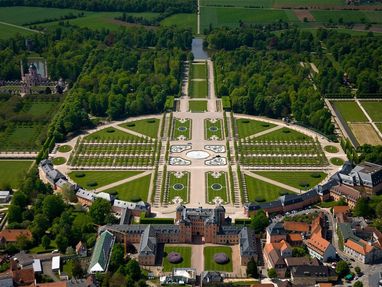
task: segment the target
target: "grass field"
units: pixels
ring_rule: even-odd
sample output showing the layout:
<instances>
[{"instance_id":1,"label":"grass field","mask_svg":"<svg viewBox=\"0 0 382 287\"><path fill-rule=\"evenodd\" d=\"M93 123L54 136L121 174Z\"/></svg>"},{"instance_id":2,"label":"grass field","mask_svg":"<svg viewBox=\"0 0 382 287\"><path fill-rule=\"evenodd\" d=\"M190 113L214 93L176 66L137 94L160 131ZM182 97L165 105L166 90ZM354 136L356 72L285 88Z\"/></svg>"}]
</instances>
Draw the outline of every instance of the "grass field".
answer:
<instances>
[{"instance_id":1,"label":"grass field","mask_svg":"<svg viewBox=\"0 0 382 287\"><path fill-rule=\"evenodd\" d=\"M194 63L193 62L191 72L192 70L191 78L194 79L207 79L207 67L206 63Z\"/></svg>"},{"instance_id":2,"label":"grass field","mask_svg":"<svg viewBox=\"0 0 382 287\"><path fill-rule=\"evenodd\" d=\"M59 147L58 150L60 152L64 153L68 152L72 150L72 147L69 145L63 145Z\"/></svg>"},{"instance_id":3,"label":"grass field","mask_svg":"<svg viewBox=\"0 0 382 287\"><path fill-rule=\"evenodd\" d=\"M105 128L100 130L85 137L88 140L112 140L129 139L136 140L141 138L126 132L125 132L116 128L111 127L109 128Z\"/></svg>"},{"instance_id":4,"label":"grass field","mask_svg":"<svg viewBox=\"0 0 382 287\"><path fill-rule=\"evenodd\" d=\"M337 147L330 145L326 146L325 145L324 149L326 152L333 153L337 153L339 150Z\"/></svg>"},{"instance_id":5,"label":"grass field","mask_svg":"<svg viewBox=\"0 0 382 287\"><path fill-rule=\"evenodd\" d=\"M248 198L249 201L252 202L259 200L261 201L264 200L267 202L272 201L276 199L283 194L281 193L283 192L288 192L279 187L260 180L247 175L245 175L245 180L247 188Z\"/></svg>"},{"instance_id":6,"label":"grass field","mask_svg":"<svg viewBox=\"0 0 382 287\"><path fill-rule=\"evenodd\" d=\"M290 172L268 171L254 171L254 173L293 187L303 190L307 190L315 186L324 180L326 176L326 174L322 172L304 172L296 171Z\"/></svg>"},{"instance_id":7,"label":"grass field","mask_svg":"<svg viewBox=\"0 0 382 287\"><path fill-rule=\"evenodd\" d=\"M30 31L20 28L11 26L1 23L0 24L0 39L7 39L12 37L18 34L22 36L26 36L34 34L35 32Z\"/></svg>"},{"instance_id":8,"label":"grass field","mask_svg":"<svg viewBox=\"0 0 382 287\"><path fill-rule=\"evenodd\" d=\"M221 172L219 177L218 175L218 177L213 176L213 172L207 172L206 175L206 181L207 199L208 203L213 203L213 199L216 197L220 197L226 204L228 201L227 193L228 188L227 183L228 183L227 179L227 175L225 172Z\"/></svg>"},{"instance_id":9,"label":"grass field","mask_svg":"<svg viewBox=\"0 0 382 287\"><path fill-rule=\"evenodd\" d=\"M191 98L207 98L208 96L208 82L205 80L200 80L202 81L196 80L191 80L190 83L190 92L189 94Z\"/></svg>"},{"instance_id":10,"label":"grass field","mask_svg":"<svg viewBox=\"0 0 382 287\"><path fill-rule=\"evenodd\" d=\"M180 119L174 119L173 126L173 133L172 135L173 139L177 139L182 136L184 137L184 140L190 140L191 138L191 120L189 119L187 119L183 122L180 121Z\"/></svg>"},{"instance_id":11,"label":"grass field","mask_svg":"<svg viewBox=\"0 0 382 287\"><path fill-rule=\"evenodd\" d=\"M153 119L146 119L125 123L118 125L120 126L133 131L146 135L153 138L157 138L159 129L160 120L155 118L151 118Z\"/></svg>"},{"instance_id":12,"label":"grass field","mask_svg":"<svg viewBox=\"0 0 382 287\"><path fill-rule=\"evenodd\" d=\"M193 32L196 32L197 26L196 28L197 18L196 14L197 13L193 14L179 13L181 14L177 14L171 15L172 16L166 18L160 22L160 25L165 27L175 25L179 28L191 28Z\"/></svg>"},{"instance_id":13,"label":"grass field","mask_svg":"<svg viewBox=\"0 0 382 287\"><path fill-rule=\"evenodd\" d=\"M19 181L22 177L25 172L27 172L30 167L31 167L32 161L16 160L0 160L0 188L3 187L8 184L13 188L18 188Z\"/></svg>"},{"instance_id":14,"label":"grass field","mask_svg":"<svg viewBox=\"0 0 382 287\"><path fill-rule=\"evenodd\" d=\"M293 12L294 11L274 10L259 9L247 8L234 8L236 9L221 7L201 7L201 31L204 31L205 29L209 29L210 25L214 28L219 27L239 27L240 21L249 24L263 24L276 22L280 20L287 22L300 22Z\"/></svg>"},{"instance_id":15,"label":"grass field","mask_svg":"<svg viewBox=\"0 0 382 287\"><path fill-rule=\"evenodd\" d=\"M28 103L27 113L33 116L37 116L43 114L49 113L52 110L57 108L57 103L55 102L30 102L32 103Z\"/></svg>"},{"instance_id":16,"label":"grass field","mask_svg":"<svg viewBox=\"0 0 382 287\"><path fill-rule=\"evenodd\" d=\"M367 119L365 115L355 101L332 101L331 103L344 119L345 121L350 122L367 122Z\"/></svg>"},{"instance_id":17,"label":"grass field","mask_svg":"<svg viewBox=\"0 0 382 287\"><path fill-rule=\"evenodd\" d=\"M361 101L361 104L364 108L373 121L378 122L382 122L382 101Z\"/></svg>"},{"instance_id":18,"label":"grass field","mask_svg":"<svg viewBox=\"0 0 382 287\"><path fill-rule=\"evenodd\" d=\"M168 175L168 202L172 202L173 199L178 196L178 197L182 198L182 203L187 203L189 200L189 193L190 177L190 173L188 172L183 172L183 174L181 177L177 177L175 173L176 172L169 172Z\"/></svg>"},{"instance_id":19,"label":"grass field","mask_svg":"<svg viewBox=\"0 0 382 287\"><path fill-rule=\"evenodd\" d=\"M269 123L254 120L246 119L236 119L235 123L236 123L237 132L240 139L263 131L272 128L276 126L276 125Z\"/></svg>"},{"instance_id":20,"label":"grass field","mask_svg":"<svg viewBox=\"0 0 382 287\"><path fill-rule=\"evenodd\" d=\"M207 111L207 101L191 101L193 100L189 101L189 110L192 112L203 112Z\"/></svg>"},{"instance_id":21,"label":"grass field","mask_svg":"<svg viewBox=\"0 0 382 287\"><path fill-rule=\"evenodd\" d=\"M310 137L299 132L288 128L282 128L266 134L258 137L256 137L256 139L260 140L273 140L277 139L279 141L293 141L308 140L312 139Z\"/></svg>"},{"instance_id":22,"label":"grass field","mask_svg":"<svg viewBox=\"0 0 382 287\"><path fill-rule=\"evenodd\" d=\"M36 141L42 131L42 125L16 125L10 132L4 133L0 132L0 150L11 151L34 151L38 150L39 145Z\"/></svg>"},{"instance_id":23,"label":"grass field","mask_svg":"<svg viewBox=\"0 0 382 287\"><path fill-rule=\"evenodd\" d=\"M126 183L120 185L107 190L104 192L112 193L116 192L117 194L117 198L121 200L128 201L136 201L140 200L147 201L148 199L148 194L150 185L151 175L151 174L145 176Z\"/></svg>"},{"instance_id":24,"label":"grass field","mask_svg":"<svg viewBox=\"0 0 382 287\"><path fill-rule=\"evenodd\" d=\"M79 185L85 188L90 188L92 189L97 188L119 181L141 173L143 171L84 171L74 171L69 173L68 176L75 182ZM88 186L89 183L96 184L95 186Z\"/></svg>"},{"instance_id":25,"label":"grass field","mask_svg":"<svg viewBox=\"0 0 382 287\"><path fill-rule=\"evenodd\" d=\"M333 157L335 158L331 158L330 161L333 165L340 166L342 166L344 164L344 160L343 160L339 158Z\"/></svg>"},{"instance_id":26,"label":"grass field","mask_svg":"<svg viewBox=\"0 0 382 287\"><path fill-rule=\"evenodd\" d=\"M352 132L360 145L366 144L375 145L381 145L382 141L378 134L374 128L370 123L350 123L348 124Z\"/></svg>"},{"instance_id":27,"label":"grass field","mask_svg":"<svg viewBox=\"0 0 382 287\"><path fill-rule=\"evenodd\" d=\"M191 247L187 247L183 246L182 247L169 245L166 244L165 248L164 249L165 254L167 255L172 252L180 253L183 259L182 262L178 263L179 264L170 263L167 258L167 256L164 257L162 263L164 272L169 272L173 270L173 268L187 268L191 267Z\"/></svg>"},{"instance_id":28,"label":"grass field","mask_svg":"<svg viewBox=\"0 0 382 287\"><path fill-rule=\"evenodd\" d=\"M210 140L214 138L214 139L218 140L222 140L223 138L223 128L222 124L223 124L221 119L216 119L215 123L208 119L207 118L204 122L205 130L205 139Z\"/></svg>"},{"instance_id":29,"label":"grass field","mask_svg":"<svg viewBox=\"0 0 382 287\"><path fill-rule=\"evenodd\" d=\"M0 12L0 21L1 21L17 25L23 25L31 22L42 21L42 20L59 18L63 16L71 14L76 15L80 13L88 14L89 12L79 10L71 9L48 8L38 7L31 7L18 6L14 7L1 7Z\"/></svg>"},{"instance_id":30,"label":"grass field","mask_svg":"<svg viewBox=\"0 0 382 287\"><path fill-rule=\"evenodd\" d=\"M53 164L56 165L61 165L65 163L66 161L67 160L63 157L55 157L52 161Z\"/></svg>"},{"instance_id":31,"label":"grass field","mask_svg":"<svg viewBox=\"0 0 382 287\"><path fill-rule=\"evenodd\" d=\"M207 271L216 271L231 272L233 271L232 266L232 251L231 247L227 246L206 246L208 247L204 247L204 270ZM217 264L214 260L214 255L218 253L225 253L226 255L230 260L227 264Z\"/></svg>"},{"instance_id":32,"label":"grass field","mask_svg":"<svg viewBox=\"0 0 382 287\"><path fill-rule=\"evenodd\" d=\"M378 129L382 132L382 123L377 123L376 125Z\"/></svg>"}]
</instances>

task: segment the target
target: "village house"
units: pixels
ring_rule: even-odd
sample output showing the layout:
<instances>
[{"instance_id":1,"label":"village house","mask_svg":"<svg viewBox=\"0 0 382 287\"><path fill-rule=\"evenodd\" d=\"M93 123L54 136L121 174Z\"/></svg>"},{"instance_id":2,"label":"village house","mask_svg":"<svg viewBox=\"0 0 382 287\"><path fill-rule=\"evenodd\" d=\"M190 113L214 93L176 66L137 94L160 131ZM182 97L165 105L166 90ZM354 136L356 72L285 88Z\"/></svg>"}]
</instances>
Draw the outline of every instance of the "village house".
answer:
<instances>
[{"instance_id":1,"label":"village house","mask_svg":"<svg viewBox=\"0 0 382 287\"><path fill-rule=\"evenodd\" d=\"M32 233L27 229L3 229L0 233L0 244L14 243L18 241L16 240L21 237L24 237L29 240L32 240Z\"/></svg>"}]
</instances>

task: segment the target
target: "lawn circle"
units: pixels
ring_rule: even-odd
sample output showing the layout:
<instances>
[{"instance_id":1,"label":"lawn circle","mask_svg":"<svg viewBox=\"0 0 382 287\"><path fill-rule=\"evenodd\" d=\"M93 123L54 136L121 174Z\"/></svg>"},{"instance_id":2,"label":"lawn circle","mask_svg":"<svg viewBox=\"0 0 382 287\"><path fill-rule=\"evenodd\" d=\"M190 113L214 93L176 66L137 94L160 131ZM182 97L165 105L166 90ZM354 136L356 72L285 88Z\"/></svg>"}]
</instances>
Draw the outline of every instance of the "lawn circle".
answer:
<instances>
[{"instance_id":1,"label":"lawn circle","mask_svg":"<svg viewBox=\"0 0 382 287\"><path fill-rule=\"evenodd\" d=\"M214 132L218 131L219 129L219 128L215 126L211 126L210 128L209 126L209 131Z\"/></svg>"},{"instance_id":2,"label":"lawn circle","mask_svg":"<svg viewBox=\"0 0 382 287\"><path fill-rule=\"evenodd\" d=\"M180 183L177 183L173 185L173 189L176 190L183 190L184 189L184 185Z\"/></svg>"},{"instance_id":3,"label":"lawn circle","mask_svg":"<svg viewBox=\"0 0 382 287\"><path fill-rule=\"evenodd\" d=\"M60 152L64 153L68 152L72 150L72 147L69 145L63 145L59 147L58 150Z\"/></svg>"},{"instance_id":4,"label":"lawn circle","mask_svg":"<svg viewBox=\"0 0 382 287\"><path fill-rule=\"evenodd\" d=\"M325 151L331 153L335 153L339 152L339 149L337 147L330 145L326 146L324 148Z\"/></svg>"},{"instance_id":5,"label":"lawn circle","mask_svg":"<svg viewBox=\"0 0 382 287\"><path fill-rule=\"evenodd\" d=\"M54 165L61 165L65 163L66 163L66 159L63 157L57 157L52 160L54 161L52 161Z\"/></svg>"},{"instance_id":6,"label":"lawn circle","mask_svg":"<svg viewBox=\"0 0 382 287\"><path fill-rule=\"evenodd\" d=\"M178 127L178 130L182 132L187 130L187 127L183 126L179 126L181 127Z\"/></svg>"},{"instance_id":7,"label":"lawn circle","mask_svg":"<svg viewBox=\"0 0 382 287\"><path fill-rule=\"evenodd\" d=\"M340 166L342 166L344 164L344 160L340 159L342 158L338 158L334 157L336 158L331 158L330 161L333 165Z\"/></svg>"},{"instance_id":8,"label":"lawn circle","mask_svg":"<svg viewBox=\"0 0 382 287\"><path fill-rule=\"evenodd\" d=\"M216 190L221 190L223 188L221 184L217 183L215 183L211 185L211 189L215 190L218 191Z\"/></svg>"}]
</instances>

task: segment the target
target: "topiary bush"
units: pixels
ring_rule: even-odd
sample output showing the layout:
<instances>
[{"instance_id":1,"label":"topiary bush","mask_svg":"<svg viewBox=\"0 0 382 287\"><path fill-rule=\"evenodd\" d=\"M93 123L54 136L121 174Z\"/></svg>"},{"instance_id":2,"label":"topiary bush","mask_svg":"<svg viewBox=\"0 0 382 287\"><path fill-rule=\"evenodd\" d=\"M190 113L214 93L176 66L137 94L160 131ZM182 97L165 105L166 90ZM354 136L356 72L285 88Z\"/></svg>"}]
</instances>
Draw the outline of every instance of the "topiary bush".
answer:
<instances>
[{"instance_id":1,"label":"topiary bush","mask_svg":"<svg viewBox=\"0 0 382 287\"><path fill-rule=\"evenodd\" d=\"M133 196L131 199L132 202L138 202L142 200L140 196Z\"/></svg>"},{"instance_id":2,"label":"topiary bush","mask_svg":"<svg viewBox=\"0 0 382 287\"><path fill-rule=\"evenodd\" d=\"M287 195L289 193L286 191L280 191L279 194L281 196Z\"/></svg>"},{"instance_id":3,"label":"topiary bush","mask_svg":"<svg viewBox=\"0 0 382 287\"><path fill-rule=\"evenodd\" d=\"M310 176L313 178L320 178L321 176L321 174L317 173L312 173Z\"/></svg>"},{"instance_id":4,"label":"topiary bush","mask_svg":"<svg viewBox=\"0 0 382 287\"><path fill-rule=\"evenodd\" d=\"M269 127L270 125L266 123L261 125L263 127Z\"/></svg>"},{"instance_id":5,"label":"topiary bush","mask_svg":"<svg viewBox=\"0 0 382 287\"><path fill-rule=\"evenodd\" d=\"M75 173L75 177L80 178L85 177L85 174L83 173Z\"/></svg>"},{"instance_id":6,"label":"topiary bush","mask_svg":"<svg viewBox=\"0 0 382 287\"><path fill-rule=\"evenodd\" d=\"M255 200L257 202L265 202L265 198L261 197L256 197Z\"/></svg>"},{"instance_id":7,"label":"topiary bush","mask_svg":"<svg viewBox=\"0 0 382 287\"><path fill-rule=\"evenodd\" d=\"M115 129L107 129L106 132L109 133L114 133L115 131Z\"/></svg>"},{"instance_id":8,"label":"topiary bush","mask_svg":"<svg viewBox=\"0 0 382 287\"><path fill-rule=\"evenodd\" d=\"M241 120L242 123L249 123L249 120Z\"/></svg>"},{"instance_id":9,"label":"topiary bush","mask_svg":"<svg viewBox=\"0 0 382 287\"><path fill-rule=\"evenodd\" d=\"M226 254L224 253L216 253L214 256L214 261L218 264L227 264L230 260Z\"/></svg>"},{"instance_id":10,"label":"topiary bush","mask_svg":"<svg viewBox=\"0 0 382 287\"><path fill-rule=\"evenodd\" d=\"M300 183L299 181L299 186L302 187L309 187L309 183L305 182L306 181L301 181Z\"/></svg>"},{"instance_id":11,"label":"topiary bush","mask_svg":"<svg viewBox=\"0 0 382 287\"><path fill-rule=\"evenodd\" d=\"M180 253L174 252L170 252L167 256L168 261L173 264L177 264L182 262L183 260L183 259Z\"/></svg>"},{"instance_id":12,"label":"topiary bush","mask_svg":"<svg viewBox=\"0 0 382 287\"><path fill-rule=\"evenodd\" d=\"M130 127L134 127L135 125L135 123L127 123L127 126Z\"/></svg>"},{"instance_id":13,"label":"topiary bush","mask_svg":"<svg viewBox=\"0 0 382 287\"><path fill-rule=\"evenodd\" d=\"M115 196L119 193L118 192L114 190L112 191L110 191L109 194Z\"/></svg>"},{"instance_id":14,"label":"topiary bush","mask_svg":"<svg viewBox=\"0 0 382 287\"><path fill-rule=\"evenodd\" d=\"M87 186L92 187L94 187L98 185L98 183L94 181L93 182L89 182L88 181Z\"/></svg>"},{"instance_id":15,"label":"topiary bush","mask_svg":"<svg viewBox=\"0 0 382 287\"><path fill-rule=\"evenodd\" d=\"M155 123L155 119L149 119L148 118L147 123Z\"/></svg>"},{"instance_id":16,"label":"topiary bush","mask_svg":"<svg viewBox=\"0 0 382 287\"><path fill-rule=\"evenodd\" d=\"M290 130L286 129L283 129L282 132L285 133L290 133Z\"/></svg>"}]
</instances>

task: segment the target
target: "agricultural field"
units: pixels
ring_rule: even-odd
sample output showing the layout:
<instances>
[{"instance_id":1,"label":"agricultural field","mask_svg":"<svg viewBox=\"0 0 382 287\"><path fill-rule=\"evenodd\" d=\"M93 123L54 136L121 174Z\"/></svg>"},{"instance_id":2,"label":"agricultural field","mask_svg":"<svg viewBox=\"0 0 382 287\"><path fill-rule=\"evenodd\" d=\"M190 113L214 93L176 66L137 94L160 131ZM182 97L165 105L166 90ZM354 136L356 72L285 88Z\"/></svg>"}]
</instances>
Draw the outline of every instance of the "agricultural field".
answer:
<instances>
[{"instance_id":1,"label":"agricultural field","mask_svg":"<svg viewBox=\"0 0 382 287\"><path fill-rule=\"evenodd\" d=\"M189 101L189 110L192 112L203 112L207 111L207 101L202 100L196 101L197 100L193 100Z\"/></svg>"},{"instance_id":2,"label":"agricultural field","mask_svg":"<svg viewBox=\"0 0 382 287\"><path fill-rule=\"evenodd\" d=\"M140 174L143 171L94 171L83 170L79 171L73 171L68 174L72 181L76 182L76 183L84 188L89 189L94 189L99 188L112 183Z\"/></svg>"},{"instance_id":3,"label":"agricultural field","mask_svg":"<svg viewBox=\"0 0 382 287\"><path fill-rule=\"evenodd\" d=\"M164 272L170 272L175 268L187 268L191 267L191 247L182 246L173 246L167 243L164 249L165 254L162 261L163 269ZM172 263L168 261L167 256L167 255L171 253L171 252L175 252L180 254L183 260L179 263Z\"/></svg>"},{"instance_id":4,"label":"agricultural field","mask_svg":"<svg viewBox=\"0 0 382 287\"><path fill-rule=\"evenodd\" d=\"M160 119L154 118L150 119L145 119L124 123L119 125L119 126L150 137L153 138L157 138L158 136L159 127L160 123Z\"/></svg>"},{"instance_id":5,"label":"agricultural field","mask_svg":"<svg viewBox=\"0 0 382 287\"><path fill-rule=\"evenodd\" d=\"M33 22L38 22L48 20L57 20L63 17L70 15L75 15L84 14L84 17L92 13L80 10L70 9L51 8L37 7L29 7L19 6L17 7L1 7L0 12L0 21L9 23L17 25L27 25Z\"/></svg>"},{"instance_id":6,"label":"agricultural field","mask_svg":"<svg viewBox=\"0 0 382 287\"><path fill-rule=\"evenodd\" d=\"M27 160L0 160L0 189L5 188L6 188L9 184L12 188L17 189L19 184L20 179L23 177L24 173L26 173L32 165L33 161Z\"/></svg>"},{"instance_id":7,"label":"agricultural field","mask_svg":"<svg viewBox=\"0 0 382 287\"><path fill-rule=\"evenodd\" d=\"M69 165L75 167L89 168L96 167L121 167L125 168L130 167L142 167L153 166L158 141L148 138L138 137L124 132L118 129L112 128L106 128L79 139L69 159Z\"/></svg>"},{"instance_id":8,"label":"agricultural field","mask_svg":"<svg viewBox=\"0 0 382 287\"><path fill-rule=\"evenodd\" d=\"M207 119L204 121L205 131L205 139L210 140L222 140L224 136L223 133L223 124L221 119Z\"/></svg>"},{"instance_id":9,"label":"agricultural field","mask_svg":"<svg viewBox=\"0 0 382 287\"><path fill-rule=\"evenodd\" d=\"M306 172L294 171L290 172L290 171L286 172L282 171L253 171L257 174L279 182L302 190L308 190L312 188L324 180L327 175L323 172Z\"/></svg>"},{"instance_id":10,"label":"agricultural field","mask_svg":"<svg viewBox=\"0 0 382 287\"><path fill-rule=\"evenodd\" d=\"M255 178L248 175L244 175L245 182L247 190L248 200L250 202L267 202L272 201L285 194L292 193L283 189L279 187L266 182Z\"/></svg>"},{"instance_id":11,"label":"agricultural field","mask_svg":"<svg viewBox=\"0 0 382 287\"><path fill-rule=\"evenodd\" d=\"M232 251L231 247L227 246L207 246L205 247L204 248L204 270L210 270L227 272L231 272L233 271L232 264ZM219 264L214 261L214 255L218 253L223 253L229 258L229 262L225 264Z\"/></svg>"},{"instance_id":12,"label":"agricultural field","mask_svg":"<svg viewBox=\"0 0 382 287\"><path fill-rule=\"evenodd\" d=\"M201 7L201 31L208 29L212 26L213 28L220 27L239 27L240 23L242 22L246 24L264 24L276 22L280 20L287 22L300 22L296 16L293 11L277 10L264 9L244 8L235 8L235 9L223 7Z\"/></svg>"},{"instance_id":13,"label":"agricultural field","mask_svg":"<svg viewBox=\"0 0 382 287\"><path fill-rule=\"evenodd\" d=\"M207 67L206 63L193 63L191 66L191 79L203 79L207 80Z\"/></svg>"},{"instance_id":14,"label":"agricultural field","mask_svg":"<svg viewBox=\"0 0 382 287\"><path fill-rule=\"evenodd\" d=\"M20 27L11 26L6 24L0 23L0 39L7 39L12 37L18 34L22 36L26 36L31 35L36 32L24 29L23 27L18 28Z\"/></svg>"},{"instance_id":15,"label":"agricultural field","mask_svg":"<svg viewBox=\"0 0 382 287\"><path fill-rule=\"evenodd\" d=\"M197 28L197 18L196 13L194 14L178 13L180 14L175 14L170 16L166 18L160 22L160 25L165 27L174 25L178 27L179 28L191 28L194 33L196 32Z\"/></svg>"},{"instance_id":16,"label":"agricultural field","mask_svg":"<svg viewBox=\"0 0 382 287\"><path fill-rule=\"evenodd\" d=\"M237 119L235 120L236 128L236 134L237 132L239 138L244 138L269 129L275 127L276 125L270 123L259 121L248 119Z\"/></svg>"},{"instance_id":17,"label":"agricultural field","mask_svg":"<svg viewBox=\"0 0 382 287\"><path fill-rule=\"evenodd\" d=\"M148 196L150 185L151 178L151 174L144 176L134 180L117 186L104 191L113 195L115 195L118 199L126 201L131 201L136 202L141 200L146 201L148 200Z\"/></svg>"},{"instance_id":18,"label":"agricultural field","mask_svg":"<svg viewBox=\"0 0 382 287\"><path fill-rule=\"evenodd\" d=\"M318 141L296 131L286 128L282 128L277 130L255 138L244 138L238 140L238 152L240 161L243 165L250 166L322 166L327 164L327 160Z\"/></svg>"},{"instance_id":19,"label":"agricultural field","mask_svg":"<svg viewBox=\"0 0 382 287\"><path fill-rule=\"evenodd\" d=\"M190 140L191 138L191 129L192 123L190 119L174 119L173 122L173 129L172 136L173 140L181 139L186 140Z\"/></svg>"},{"instance_id":20,"label":"agricultural field","mask_svg":"<svg viewBox=\"0 0 382 287\"><path fill-rule=\"evenodd\" d=\"M219 173L212 172L208 172L205 174L206 178L205 183L206 181L207 201L207 202L211 204L215 203L213 201L216 197L220 197L223 201L224 204L228 202L229 201L228 196L228 185L227 174L224 172L217 172Z\"/></svg>"},{"instance_id":21,"label":"agricultural field","mask_svg":"<svg viewBox=\"0 0 382 287\"><path fill-rule=\"evenodd\" d=\"M200 3L201 6L216 6L237 7L259 7L270 8L274 2L274 0L237 0L233 1L229 0L201 0Z\"/></svg>"},{"instance_id":22,"label":"agricultural field","mask_svg":"<svg viewBox=\"0 0 382 287\"><path fill-rule=\"evenodd\" d=\"M182 199L182 203L187 203L189 200L190 178L190 173L188 172L168 172L167 175L167 186L166 188L167 190L164 201L169 203L173 203L173 199L177 197L179 197Z\"/></svg>"},{"instance_id":23,"label":"agricultural field","mask_svg":"<svg viewBox=\"0 0 382 287\"><path fill-rule=\"evenodd\" d=\"M360 23L369 22L378 23L382 23L382 12L376 11L353 11L349 10L345 11L344 10L340 11L330 10L332 11L314 10L309 11L314 17L316 22L320 22L327 23L331 21L337 23L342 20L345 24L347 22Z\"/></svg>"},{"instance_id":24,"label":"agricultural field","mask_svg":"<svg viewBox=\"0 0 382 287\"><path fill-rule=\"evenodd\" d=\"M360 100L361 104L373 121L378 122L382 122L382 101L361 101Z\"/></svg>"},{"instance_id":25,"label":"agricultural field","mask_svg":"<svg viewBox=\"0 0 382 287\"><path fill-rule=\"evenodd\" d=\"M206 80L192 79L191 78L190 85L190 90L189 94L191 98L207 98L208 96L208 83Z\"/></svg>"}]
</instances>

